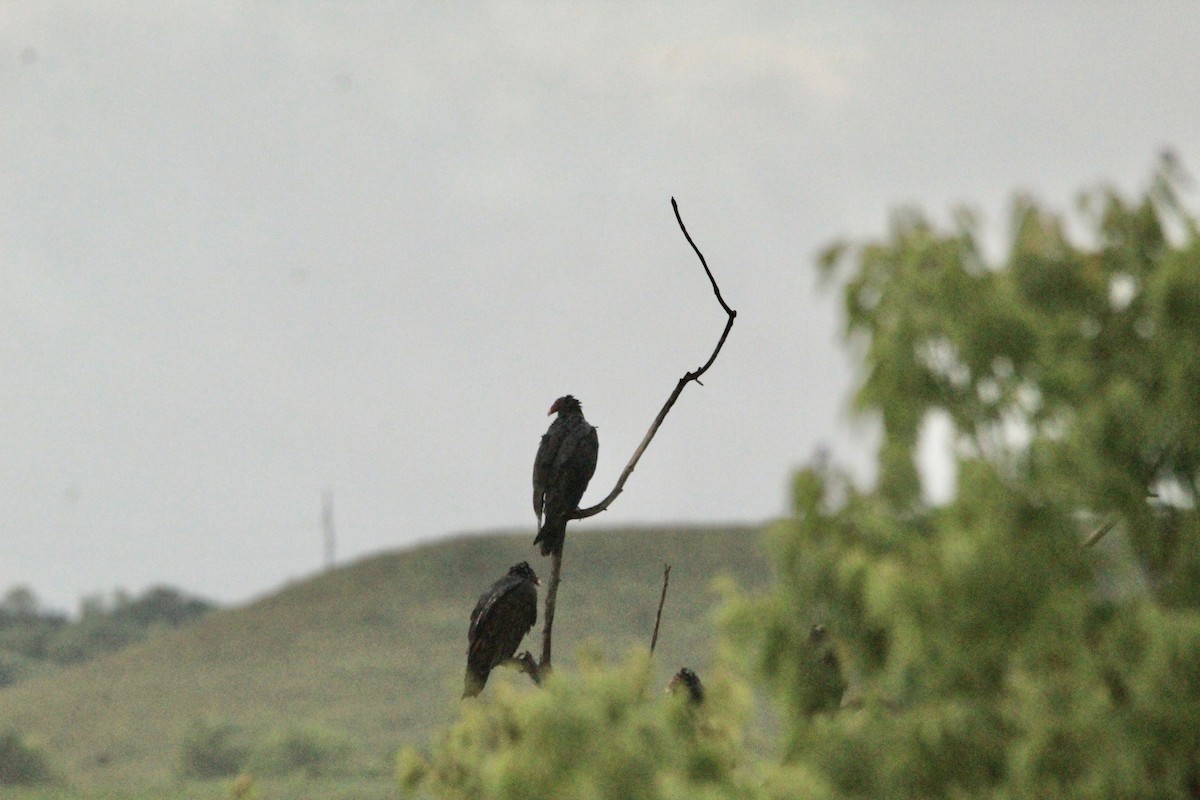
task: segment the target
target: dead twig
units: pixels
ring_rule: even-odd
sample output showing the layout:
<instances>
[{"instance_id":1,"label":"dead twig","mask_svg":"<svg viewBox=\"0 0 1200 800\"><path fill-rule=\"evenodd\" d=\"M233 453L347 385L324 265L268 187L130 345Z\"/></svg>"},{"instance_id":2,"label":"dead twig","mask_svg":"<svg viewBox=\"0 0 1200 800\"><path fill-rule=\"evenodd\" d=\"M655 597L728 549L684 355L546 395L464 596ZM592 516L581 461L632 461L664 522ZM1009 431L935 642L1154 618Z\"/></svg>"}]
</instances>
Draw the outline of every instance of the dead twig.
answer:
<instances>
[{"instance_id":1,"label":"dead twig","mask_svg":"<svg viewBox=\"0 0 1200 800\"><path fill-rule=\"evenodd\" d=\"M657 611L650 647L651 656L654 653L659 633L661 618L669 581L670 564L664 564L663 579L663 584Z\"/></svg>"},{"instance_id":2,"label":"dead twig","mask_svg":"<svg viewBox=\"0 0 1200 800\"><path fill-rule=\"evenodd\" d=\"M1101 539L1115 527L1117 520L1115 516L1100 526L1088 536L1083 545L1085 549L1093 546L1098 543Z\"/></svg>"},{"instance_id":3,"label":"dead twig","mask_svg":"<svg viewBox=\"0 0 1200 800\"><path fill-rule=\"evenodd\" d=\"M689 244L699 259L711 284L717 300L727 315L726 325L713 351L706 362L696 370L687 373L680 379L619 477L613 489L601 502L589 508L575 511L568 519L582 519L604 512L622 491L626 482L634 470L639 460L685 387L691 381L699 382L699 378L704 375L716 360L733 326L737 313L724 301L716 281L703 255L694 242L682 221L676 201L671 197L672 208L679 226Z\"/></svg>"}]
</instances>

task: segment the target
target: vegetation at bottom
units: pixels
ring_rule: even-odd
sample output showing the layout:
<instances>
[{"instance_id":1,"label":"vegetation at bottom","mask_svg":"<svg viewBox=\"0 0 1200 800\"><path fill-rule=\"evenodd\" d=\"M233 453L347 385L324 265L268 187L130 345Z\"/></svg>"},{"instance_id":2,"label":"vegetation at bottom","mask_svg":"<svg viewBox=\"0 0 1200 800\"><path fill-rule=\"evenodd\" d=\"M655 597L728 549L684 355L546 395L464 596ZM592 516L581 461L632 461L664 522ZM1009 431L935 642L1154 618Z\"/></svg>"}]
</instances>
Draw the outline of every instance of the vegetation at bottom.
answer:
<instances>
[{"instance_id":1,"label":"vegetation at bottom","mask_svg":"<svg viewBox=\"0 0 1200 800\"><path fill-rule=\"evenodd\" d=\"M748 700L730 683L711 676L704 704L693 704L685 691L666 695L656 682L649 656L643 648L612 669L598 653L585 654L577 670L556 674L542 690L527 686L501 685L488 702L467 701L460 722L440 740L437 757L429 763L411 749L398 756L399 777L406 790L426 787L432 796L465 800L478 797L525 798L532 792L550 797L701 798L715 790L737 797L754 790L754 777L737 768L742 729L748 710Z\"/></svg>"},{"instance_id":2,"label":"vegetation at bottom","mask_svg":"<svg viewBox=\"0 0 1200 800\"><path fill-rule=\"evenodd\" d=\"M199 781L175 781L161 784L82 789L67 785L30 787L3 787L2 796L7 800L264 800L271 798L286 800L396 800L397 792L393 778L362 776L335 778L313 778L297 775L281 778L266 778L250 775Z\"/></svg>"},{"instance_id":3,"label":"vegetation at bottom","mask_svg":"<svg viewBox=\"0 0 1200 800\"><path fill-rule=\"evenodd\" d=\"M848 339L863 360L856 407L883 429L875 485L865 489L826 463L799 472L793 480L793 514L766 534L773 581L764 591L730 591L721 613L721 667L705 674L718 690L698 708L660 692L643 658L609 667L588 662L553 674L543 689L501 686L463 704L459 719L425 748L404 750L396 763L401 791L437 798L955 798L1190 798L1200 796L1200 232L1179 194L1187 182L1173 159L1166 157L1144 194L1131 199L1104 188L1083 194L1074 223L1022 196L1013 205L1011 238L1003 258L988 260L975 216L963 210L945 230L914 210L899 212L883 240L831 247L821 260L824 275L844 290ZM955 473L952 500L933 506L922 486L915 455L931 430L941 430ZM762 689L781 724L776 748L767 754L745 746L750 686Z\"/></svg>"}]
</instances>

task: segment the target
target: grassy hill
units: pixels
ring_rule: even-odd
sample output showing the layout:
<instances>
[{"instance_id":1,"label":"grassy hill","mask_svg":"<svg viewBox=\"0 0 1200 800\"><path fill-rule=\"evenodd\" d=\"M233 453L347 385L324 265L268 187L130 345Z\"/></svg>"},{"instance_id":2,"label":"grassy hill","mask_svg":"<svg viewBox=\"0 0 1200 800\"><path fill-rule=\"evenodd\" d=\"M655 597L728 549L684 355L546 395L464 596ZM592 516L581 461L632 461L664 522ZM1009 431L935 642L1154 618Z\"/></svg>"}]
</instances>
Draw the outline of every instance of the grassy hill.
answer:
<instances>
[{"instance_id":1,"label":"grassy hill","mask_svg":"<svg viewBox=\"0 0 1200 800\"><path fill-rule=\"evenodd\" d=\"M64 767L73 785L90 788L164 785L171 781L183 734L196 719L218 720L263 734L291 725L314 724L347 734L367 759L383 766L398 745L423 742L453 718L462 686L468 616L479 594L512 563L527 558L545 579L549 561L535 555L528 533L466 538L375 556L294 584L246 607L213 613L198 623L82 665L41 676L0 692L0 723L37 737ZM569 537L555 627L555 662L561 666L589 638L619 657L633 644L649 644L665 561L673 566L656 659L664 681L682 664L704 670L712 656L711 581L718 575L730 575L742 586L760 585L767 573L756 528L730 526L688 530L648 529L573 532ZM534 653L540 650L540 622L525 643ZM502 670L492 680L528 680L510 670Z\"/></svg>"}]
</instances>

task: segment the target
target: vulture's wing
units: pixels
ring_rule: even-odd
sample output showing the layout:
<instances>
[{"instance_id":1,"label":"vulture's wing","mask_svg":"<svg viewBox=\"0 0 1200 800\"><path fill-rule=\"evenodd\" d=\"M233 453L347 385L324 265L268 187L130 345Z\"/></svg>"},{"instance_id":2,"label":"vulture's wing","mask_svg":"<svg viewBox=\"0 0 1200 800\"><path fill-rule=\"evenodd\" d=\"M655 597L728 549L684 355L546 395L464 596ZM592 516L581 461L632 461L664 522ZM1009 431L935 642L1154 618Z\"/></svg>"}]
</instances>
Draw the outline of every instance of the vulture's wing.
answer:
<instances>
[{"instance_id":1,"label":"vulture's wing","mask_svg":"<svg viewBox=\"0 0 1200 800\"><path fill-rule=\"evenodd\" d=\"M585 491L596 468L598 457L598 435L596 429L585 421L580 419L580 424L572 430L568 441L560 451L556 479L569 510L573 510L577 506Z\"/></svg>"},{"instance_id":2,"label":"vulture's wing","mask_svg":"<svg viewBox=\"0 0 1200 800\"><path fill-rule=\"evenodd\" d=\"M561 428L557 419L551 425L547 433L543 435L535 459L533 470L533 505L540 527L544 504L544 497L551 480L553 468L557 455L561 438Z\"/></svg>"},{"instance_id":3,"label":"vulture's wing","mask_svg":"<svg viewBox=\"0 0 1200 800\"><path fill-rule=\"evenodd\" d=\"M489 670L508 658L512 657L524 636L537 622L537 589L531 582L515 576L507 576L498 582L489 593L482 598L473 615L468 639L470 643L468 654L469 663Z\"/></svg>"},{"instance_id":4,"label":"vulture's wing","mask_svg":"<svg viewBox=\"0 0 1200 800\"><path fill-rule=\"evenodd\" d=\"M487 619L496 603L505 593L524 580L516 575L505 575L491 586L478 600L476 605L471 614L468 635L469 642L473 644L477 635L477 630L483 620Z\"/></svg>"},{"instance_id":5,"label":"vulture's wing","mask_svg":"<svg viewBox=\"0 0 1200 800\"><path fill-rule=\"evenodd\" d=\"M564 420L556 438L555 450L549 472L554 479L559 476L574 457L581 439L591 427L581 416L572 416Z\"/></svg>"}]
</instances>

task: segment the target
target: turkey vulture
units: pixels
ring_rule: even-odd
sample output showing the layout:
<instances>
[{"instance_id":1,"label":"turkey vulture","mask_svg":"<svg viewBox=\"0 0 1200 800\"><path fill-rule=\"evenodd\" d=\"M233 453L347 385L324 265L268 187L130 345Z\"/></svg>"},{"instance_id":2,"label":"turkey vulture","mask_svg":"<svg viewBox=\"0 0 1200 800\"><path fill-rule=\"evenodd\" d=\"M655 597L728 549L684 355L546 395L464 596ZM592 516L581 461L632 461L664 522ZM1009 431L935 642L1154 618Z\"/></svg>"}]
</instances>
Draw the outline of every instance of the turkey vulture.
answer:
<instances>
[{"instance_id":1,"label":"turkey vulture","mask_svg":"<svg viewBox=\"0 0 1200 800\"><path fill-rule=\"evenodd\" d=\"M597 430L584 419L580 402L573 396L567 395L556 400L548 413L559 414L542 437L533 468L533 504L540 528L534 543L541 543L541 554L545 556L562 550L568 516L575 511L595 470L598 454Z\"/></svg>"},{"instance_id":2,"label":"turkey vulture","mask_svg":"<svg viewBox=\"0 0 1200 800\"><path fill-rule=\"evenodd\" d=\"M472 613L468 635L469 646L463 698L475 696L482 691L491 671L498 665L513 656L523 637L537 621L537 587L540 582L528 563L524 561L511 567L507 574L495 582L479 599Z\"/></svg>"},{"instance_id":3,"label":"turkey vulture","mask_svg":"<svg viewBox=\"0 0 1200 800\"><path fill-rule=\"evenodd\" d=\"M686 688L690 702L698 705L704 701L704 688L697 674L689 668L684 667L674 676L668 685L668 690L673 694L679 691L682 686Z\"/></svg>"}]
</instances>

